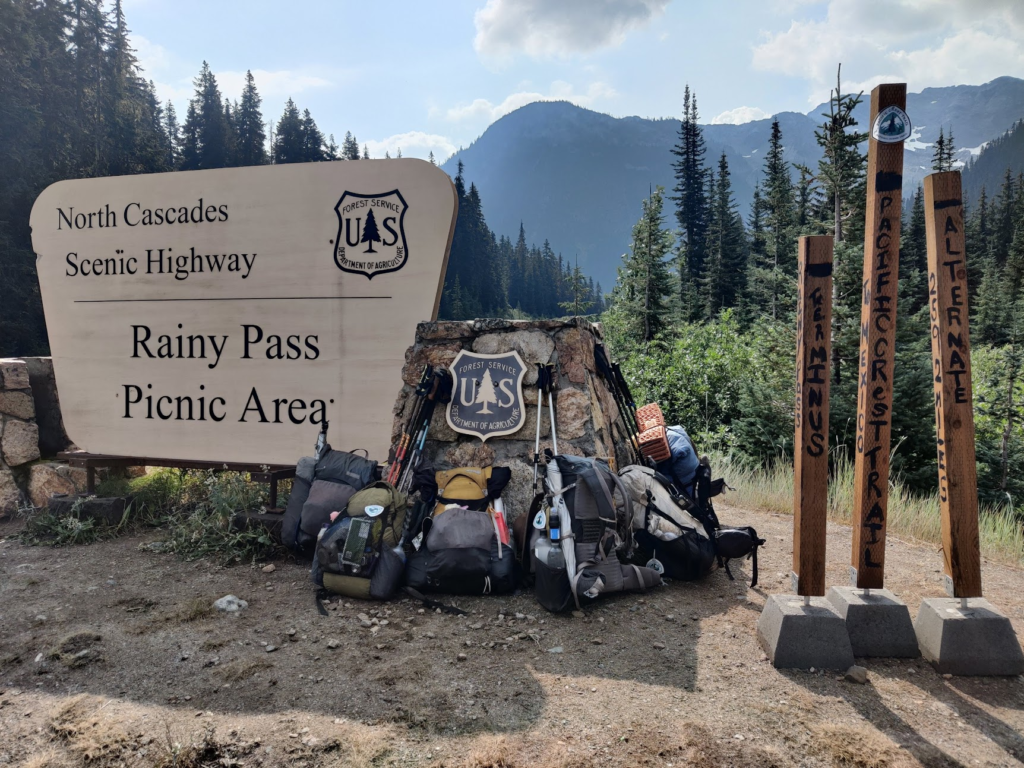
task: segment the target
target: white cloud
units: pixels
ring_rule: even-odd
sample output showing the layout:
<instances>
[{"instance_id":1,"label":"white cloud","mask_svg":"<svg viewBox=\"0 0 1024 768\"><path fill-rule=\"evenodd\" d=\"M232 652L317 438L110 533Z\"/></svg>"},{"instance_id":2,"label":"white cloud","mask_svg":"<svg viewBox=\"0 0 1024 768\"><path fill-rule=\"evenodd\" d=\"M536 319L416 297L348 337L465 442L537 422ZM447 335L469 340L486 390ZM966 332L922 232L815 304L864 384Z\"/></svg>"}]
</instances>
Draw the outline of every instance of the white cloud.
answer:
<instances>
[{"instance_id":1,"label":"white cloud","mask_svg":"<svg viewBox=\"0 0 1024 768\"><path fill-rule=\"evenodd\" d=\"M723 112L712 119L710 124L725 124L738 125L769 117L771 114L757 107L751 107L744 106Z\"/></svg>"},{"instance_id":2,"label":"white cloud","mask_svg":"<svg viewBox=\"0 0 1024 768\"><path fill-rule=\"evenodd\" d=\"M574 54L591 52L601 48L620 45L631 30L645 26L654 18L662 13L670 0L488 0L486 5L475 13L476 36L474 42L475 49L480 55L499 60L508 59L520 52L539 58L564 57Z\"/></svg>"},{"instance_id":3,"label":"white cloud","mask_svg":"<svg viewBox=\"0 0 1024 768\"><path fill-rule=\"evenodd\" d=\"M397 154L397 150L401 149L403 157L417 157L426 159L432 150L436 160L439 164L456 152L457 147L451 140L444 136L417 131L413 131L394 135L380 140L370 140L365 142L372 158L383 158L387 151L393 159Z\"/></svg>"},{"instance_id":4,"label":"white cloud","mask_svg":"<svg viewBox=\"0 0 1024 768\"><path fill-rule=\"evenodd\" d=\"M483 98L477 99L470 103L450 108L444 113L447 119L454 122L473 121L482 121L489 124L518 108L537 101L568 101L583 106L590 106L599 100L613 98L618 94L612 87L602 82L592 83L585 93L576 93L571 85L563 81L553 81L548 94L524 91L513 93L497 104Z\"/></svg>"},{"instance_id":5,"label":"white cloud","mask_svg":"<svg viewBox=\"0 0 1024 768\"><path fill-rule=\"evenodd\" d=\"M983 3L958 0L830 0L824 20L793 20L786 31L768 34L763 42L752 49L755 68L807 79L813 87L808 101L815 103L825 100L834 84L837 63L843 62L844 90L867 90L882 81L906 81L912 90L938 85L982 83L1001 75L1024 76L1024 4L1017 0L987 0Z\"/></svg>"}]
</instances>

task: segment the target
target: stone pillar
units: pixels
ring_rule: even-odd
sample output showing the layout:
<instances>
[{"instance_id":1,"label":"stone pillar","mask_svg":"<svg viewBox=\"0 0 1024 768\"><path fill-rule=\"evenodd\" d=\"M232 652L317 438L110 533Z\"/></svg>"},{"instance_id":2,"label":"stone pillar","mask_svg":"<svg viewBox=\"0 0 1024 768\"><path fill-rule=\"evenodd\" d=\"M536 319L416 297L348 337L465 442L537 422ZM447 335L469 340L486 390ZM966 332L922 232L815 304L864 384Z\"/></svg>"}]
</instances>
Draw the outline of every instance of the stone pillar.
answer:
<instances>
[{"instance_id":1,"label":"stone pillar","mask_svg":"<svg viewBox=\"0 0 1024 768\"><path fill-rule=\"evenodd\" d=\"M455 433L446 422L444 406L435 409L423 455L438 471L459 466L509 466L512 470L512 480L503 498L510 520L527 511L533 493L532 464L537 421L537 363L555 365L557 388L555 392L556 428L560 451L564 454L615 459L615 468L622 468L628 461L624 447L623 428L613 397L604 380L595 372L594 345L602 341L599 327L578 319L530 321L483 319L472 321L443 321L418 324L415 343L406 353L402 387L395 406L391 444L395 443L408 419L411 397L425 364L447 368L462 349L493 355L516 350L528 368L522 387L527 412L524 424L518 432L481 442L479 438ZM549 409L545 398L541 427L541 452L551 447ZM349 446L337 445L339 449L350 450Z\"/></svg>"},{"instance_id":2,"label":"stone pillar","mask_svg":"<svg viewBox=\"0 0 1024 768\"><path fill-rule=\"evenodd\" d=\"M22 359L0 359L0 515L15 512L24 500L24 496L18 484L15 469L39 458L38 430L34 420L35 409L30 386L28 366Z\"/></svg>"}]
</instances>

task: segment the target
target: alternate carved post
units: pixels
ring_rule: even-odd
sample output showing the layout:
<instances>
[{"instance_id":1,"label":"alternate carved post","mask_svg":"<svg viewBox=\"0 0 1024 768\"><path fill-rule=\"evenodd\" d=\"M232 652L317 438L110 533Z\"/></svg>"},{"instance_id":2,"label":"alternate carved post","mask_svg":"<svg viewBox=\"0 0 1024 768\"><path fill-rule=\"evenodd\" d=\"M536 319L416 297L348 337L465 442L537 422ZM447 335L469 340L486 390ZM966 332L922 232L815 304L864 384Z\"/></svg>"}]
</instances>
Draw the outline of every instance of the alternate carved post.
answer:
<instances>
[{"instance_id":1,"label":"alternate carved post","mask_svg":"<svg viewBox=\"0 0 1024 768\"><path fill-rule=\"evenodd\" d=\"M831 344L833 241L831 236L806 236L799 239L796 381L793 575L796 594L803 596L823 596L825 592L825 560L828 476L829 410Z\"/></svg>"},{"instance_id":2,"label":"alternate carved post","mask_svg":"<svg viewBox=\"0 0 1024 768\"><path fill-rule=\"evenodd\" d=\"M888 492L892 398L902 194L903 140L884 140L872 135L869 140L866 218L861 323L854 490L852 566L855 586L861 588L883 588ZM877 117L889 107L898 107L902 115L906 105L906 84L884 84L876 87L871 94L871 125L875 125ZM882 127L891 130L892 122Z\"/></svg>"},{"instance_id":3,"label":"alternate carved post","mask_svg":"<svg viewBox=\"0 0 1024 768\"><path fill-rule=\"evenodd\" d=\"M948 590L953 598L982 597L977 487L968 312L968 294L960 171L928 175L924 181L929 296L938 456L939 488L944 564Z\"/></svg>"}]
</instances>

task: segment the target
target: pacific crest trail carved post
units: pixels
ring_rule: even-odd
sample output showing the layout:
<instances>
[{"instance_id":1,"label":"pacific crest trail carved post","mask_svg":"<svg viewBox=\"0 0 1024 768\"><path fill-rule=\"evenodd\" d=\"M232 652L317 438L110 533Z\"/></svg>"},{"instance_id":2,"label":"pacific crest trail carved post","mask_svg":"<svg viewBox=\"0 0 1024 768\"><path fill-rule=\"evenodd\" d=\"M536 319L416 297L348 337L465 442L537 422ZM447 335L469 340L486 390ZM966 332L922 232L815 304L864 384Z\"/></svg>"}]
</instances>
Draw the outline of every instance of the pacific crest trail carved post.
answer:
<instances>
[{"instance_id":1,"label":"pacific crest trail carved post","mask_svg":"<svg viewBox=\"0 0 1024 768\"><path fill-rule=\"evenodd\" d=\"M821 596L825 594L825 563L828 465L833 245L832 236L806 236L799 239L796 377L793 576L795 593L802 596Z\"/></svg>"},{"instance_id":2,"label":"pacific crest trail carved post","mask_svg":"<svg viewBox=\"0 0 1024 768\"><path fill-rule=\"evenodd\" d=\"M873 131L869 143L863 284L854 483L852 573L855 586L864 589L883 588L890 449L892 399L902 196L903 141L884 137L899 135L883 113L882 140ZM906 84L884 84L876 87L871 94L871 122L874 127L879 115L896 106L905 119Z\"/></svg>"},{"instance_id":3,"label":"pacific crest trail carved post","mask_svg":"<svg viewBox=\"0 0 1024 768\"><path fill-rule=\"evenodd\" d=\"M982 597L981 581L975 438L971 373L965 242L960 171L929 175L924 179L929 298L937 438L940 506L941 513L943 552L947 589L953 598Z\"/></svg>"}]
</instances>

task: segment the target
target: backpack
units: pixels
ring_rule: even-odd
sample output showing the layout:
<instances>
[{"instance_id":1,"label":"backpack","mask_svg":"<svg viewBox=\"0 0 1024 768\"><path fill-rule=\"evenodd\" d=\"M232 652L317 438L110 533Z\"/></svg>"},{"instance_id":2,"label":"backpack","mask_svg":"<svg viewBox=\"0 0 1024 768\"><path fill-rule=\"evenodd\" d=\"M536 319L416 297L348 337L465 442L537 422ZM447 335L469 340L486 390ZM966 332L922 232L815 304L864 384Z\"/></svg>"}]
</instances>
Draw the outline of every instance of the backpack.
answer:
<instances>
[{"instance_id":1,"label":"backpack","mask_svg":"<svg viewBox=\"0 0 1024 768\"><path fill-rule=\"evenodd\" d=\"M407 510L407 497L390 484L379 480L353 494L345 510L318 537L311 577L314 582L332 592L354 598L383 600L392 597L400 585L405 563L401 538Z\"/></svg>"},{"instance_id":2,"label":"backpack","mask_svg":"<svg viewBox=\"0 0 1024 768\"><path fill-rule=\"evenodd\" d=\"M317 461L310 456L299 460L288 504L282 520L281 538L284 545L301 556L309 557L313 555L320 532L329 523L332 512L345 510L352 495L373 481L378 470L377 462L354 454L332 450L328 446Z\"/></svg>"},{"instance_id":3,"label":"backpack","mask_svg":"<svg viewBox=\"0 0 1024 768\"><path fill-rule=\"evenodd\" d=\"M645 591L662 583L660 574L654 570L628 562L633 552L632 508L628 493L618 477L603 460L559 455L549 459L545 482L553 505L548 517L549 539L541 539L537 542L535 592L541 605L551 611L565 610L574 604L578 608L602 594L626 591Z\"/></svg>"},{"instance_id":4,"label":"backpack","mask_svg":"<svg viewBox=\"0 0 1024 768\"><path fill-rule=\"evenodd\" d=\"M632 561L643 564L655 559L662 566L664 575L675 579L693 581L709 573L715 562L716 553L715 542L702 523L689 512L694 505L691 499L679 493L667 478L649 467L629 466L621 470L619 475L629 494L632 505L632 524L636 550Z\"/></svg>"},{"instance_id":5,"label":"backpack","mask_svg":"<svg viewBox=\"0 0 1024 768\"><path fill-rule=\"evenodd\" d=\"M437 487L436 505L414 534L420 542L419 548L410 556L406 572L406 582L409 587L422 592L437 592L453 594L486 594L511 592L516 586L515 559L502 511L501 493L511 478L511 470L504 467L474 468L470 467L437 472L435 476Z\"/></svg>"}]
</instances>

